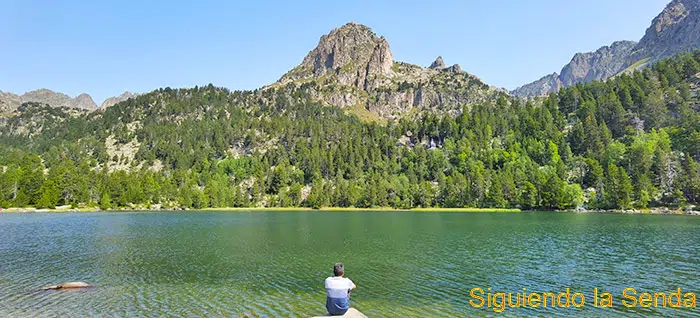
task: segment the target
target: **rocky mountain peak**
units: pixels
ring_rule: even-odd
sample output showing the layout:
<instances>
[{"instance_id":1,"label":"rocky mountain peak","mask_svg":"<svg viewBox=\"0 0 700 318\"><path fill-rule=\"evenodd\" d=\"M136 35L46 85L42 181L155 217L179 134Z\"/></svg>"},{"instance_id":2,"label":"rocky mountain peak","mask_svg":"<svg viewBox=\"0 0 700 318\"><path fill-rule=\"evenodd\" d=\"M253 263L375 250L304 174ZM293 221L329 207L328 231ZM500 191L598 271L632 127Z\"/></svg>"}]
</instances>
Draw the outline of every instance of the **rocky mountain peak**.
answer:
<instances>
[{"instance_id":1,"label":"rocky mountain peak","mask_svg":"<svg viewBox=\"0 0 700 318\"><path fill-rule=\"evenodd\" d=\"M132 98L138 96L128 91L125 91L125 92L118 96L109 98L104 101L99 108L102 110L115 105L120 102L128 100L130 98Z\"/></svg>"},{"instance_id":2,"label":"rocky mountain peak","mask_svg":"<svg viewBox=\"0 0 700 318\"><path fill-rule=\"evenodd\" d=\"M438 70L446 68L446 66L443 60L442 56L438 56L434 62L428 67L431 69L438 69Z\"/></svg>"},{"instance_id":3,"label":"rocky mountain peak","mask_svg":"<svg viewBox=\"0 0 700 318\"><path fill-rule=\"evenodd\" d=\"M653 29L657 33L661 33L671 28L675 25L679 23L689 15L691 10L695 10L698 5L698 1L691 1L675 0L670 2L667 6L652 22L650 29Z\"/></svg>"},{"instance_id":4,"label":"rocky mountain peak","mask_svg":"<svg viewBox=\"0 0 700 318\"><path fill-rule=\"evenodd\" d=\"M455 64L451 66L443 69L445 71L449 72L458 73L462 72L462 70L459 64Z\"/></svg>"},{"instance_id":5,"label":"rocky mountain peak","mask_svg":"<svg viewBox=\"0 0 700 318\"><path fill-rule=\"evenodd\" d=\"M445 113L461 111L464 106L493 99L502 92L485 84L474 76L462 71L459 65L447 67L440 57L428 68L408 63L394 61L388 41L382 36L377 36L370 28L363 25L351 22L329 32L321 37L317 46L306 55L301 64L282 76L279 81L264 88L264 90L277 89L287 90L301 89L315 100L327 105L332 105L348 109L364 118L382 119L397 118L415 108Z\"/></svg>"},{"instance_id":6,"label":"rocky mountain peak","mask_svg":"<svg viewBox=\"0 0 700 318\"><path fill-rule=\"evenodd\" d=\"M700 0L672 0L658 16L653 19L650 27L646 30L645 34L628 58L627 64L632 65L644 59L648 59L648 63L652 63L666 57L669 57L677 53L696 49L700 47Z\"/></svg>"},{"instance_id":7,"label":"rocky mountain peak","mask_svg":"<svg viewBox=\"0 0 700 318\"><path fill-rule=\"evenodd\" d=\"M365 79L369 76L382 75L387 76L392 74L393 59L389 45L386 38L377 36L368 26L351 22L333 30L320 38L317 47L310 51L299 66L282 77L281 82L309 77L320 77L329 73L338 75L342 73L347 73L340 77L342 84L361 87L365 85Z\"/></svg>"},{"instance_id":8,"label":"rocky mountain peak","mask_svg":"<svg viewBox=\"0 0 700 318\"><path fill-rule=\"evenodd\" d=\"M428 68L431 69L448 72L459 73L463 71L459 65L460 64L455 64L449 67L447 67L443 60L442 56L438 56L436 59Z\"/></svg>"}]
</instances>

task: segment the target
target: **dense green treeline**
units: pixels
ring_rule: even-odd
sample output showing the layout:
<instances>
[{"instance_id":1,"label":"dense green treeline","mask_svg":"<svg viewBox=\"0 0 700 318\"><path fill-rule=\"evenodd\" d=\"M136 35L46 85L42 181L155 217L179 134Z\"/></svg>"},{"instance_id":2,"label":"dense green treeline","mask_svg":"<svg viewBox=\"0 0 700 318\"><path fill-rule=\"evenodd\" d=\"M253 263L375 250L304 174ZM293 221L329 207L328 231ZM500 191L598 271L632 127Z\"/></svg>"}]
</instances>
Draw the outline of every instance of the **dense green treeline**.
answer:
<instances>
[{"instance_id":1,"label":"dense green treeline","mask_svg":"<svg viewBox=\"0 0 700 318\"><path fill-rule=\"evenodd\" d=\"M441 116L438 110L382 124L364 122L338 108L318 105L292 84L280 88L249 92L234 92L210 86L187 89L161 89L121 103L105 110L76 116L61 109L25 103L20 114L7 120L0 130L0 207L42 207L94 205L105 209L125 206L208 207L287 206L424 207L509 207L563 209L580 207L614 209L698 205L700 194L700 106L696 91L700 69L700 53L688 53L657 63L652 67L603 82L582 83L541 100L529 101L503 95L498 100L464 109L457 117Z\"/></svg>"}]
</instances>

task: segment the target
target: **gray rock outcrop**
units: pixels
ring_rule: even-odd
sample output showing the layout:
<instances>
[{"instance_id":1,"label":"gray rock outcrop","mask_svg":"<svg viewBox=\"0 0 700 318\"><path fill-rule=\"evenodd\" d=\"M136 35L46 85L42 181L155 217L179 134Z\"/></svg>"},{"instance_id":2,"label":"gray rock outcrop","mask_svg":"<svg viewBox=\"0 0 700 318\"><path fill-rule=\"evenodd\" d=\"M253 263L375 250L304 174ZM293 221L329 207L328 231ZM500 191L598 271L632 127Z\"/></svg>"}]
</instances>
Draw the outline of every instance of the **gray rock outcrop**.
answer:
<instances>
[{"instance_id":1,"label":"gray rock outcrop","mask_svg":"<svg viewBox=\"0 0 700 318\"><path fill-rule=\"evenodd\" d=\"M595 52L583 53L579 53L574 56L570 63L565 66L561 71L559 78L565 87L571 86L578 83L606 79L616 74L625 67L626 58L636 44L636 42L630 41L617 41L608 46L602 47Z\"/></svg>"},{"instance_id":2,"label":"gray rock outcrop","mask_svg":"<svg viewBox=\"0 0 700 318\"><path fill-rule=\"evenodd\" d=\"M560 88L572 86L578 83L584 83L596 80L604 80L618 73L626 67L627 58L637 42L629 41L618 41L609 46L602 47L594 52L580 53L575 54L571 61L563 67L560 74L555 73L545 76L534 82L520 87L512 91L512 94L523 97L531 97L545 95L559 90Z\"/></svg>"},{"instance_id":3,"label":"gray rock outcrop","mask_svg":"<svg viewBox=\"0 0 700 318\"><path fill-rule=\"evenodd\" d=\"M446 68L446 66L443 60L442 56L438 56L434 62L429 66L430 69L434 69L439 70Z\"/></svg>"},{"instance_id":4,"label":"gray rock outcrop","mask_svg":"<svg viewBox=\"0 0 700 318\"><path fill-rule=\"evenodd\" d=\"M132 93L128 91L125 91L125 92L118 96L109 98L104 101L99 108L102 110L115 105L119 103L127 100L130 98L136 97L137 95Z\"/></svg>"},{"instance_id":5,"label":"gray rock outcrop","mask_svg":"<svg viewBox=\"0 0 700 318\"><path fill-rule=\"evenodd\" d=\"M645 34L631 53L627 60L627 65L631 65L648 58L647 64L653 63L661 59L672 56L680 52L689 51L700 48L700 0L672 0L658 16L653 19L650 27L646 30Z\"/></svg>"},{"instance_id":6,"label":"gray rock outcrop","mask_svg":"<svg viewBox=\"0 0 700 318\"><path fill-rule=\"evenodd\" d=\"M556 72L545 76L534 82L519 87L511 92L514 95L524 97L530 97L541 96L546 95L552 92L556 92L563 87L562 81L561 81L559 76Z\"/></svg>"},{"instance_id":7,"label":"gray rock outcrop","mask_svg":"<svg viewBox=\"0 0 700 318\"><path fill-rule=\"evenodd\" d=\"M384 37L378 37L369 27L351 22L333 30L328 34L321 37L316 48L309 52L300 65L282 77L279 82L288 82L311 77L319 78L327 75L336 76L339 84L361 88L366 87L371 78L378 75L387 76L392 76L393 58L388 43Z\"/></svg>"},{"instance_id":8,"label":"gray rock outcrop","mask_svg":"<svg viewBox=\"0 0 700 318\"><path fill-rule=\"evenodd\" d=\"M449 67L447 67L443 60L442 56L438 56L434 62L427 68L440 71L459 73L463 71L459 65L460 64L455 64Z\"/></svg>"}]
</instances>

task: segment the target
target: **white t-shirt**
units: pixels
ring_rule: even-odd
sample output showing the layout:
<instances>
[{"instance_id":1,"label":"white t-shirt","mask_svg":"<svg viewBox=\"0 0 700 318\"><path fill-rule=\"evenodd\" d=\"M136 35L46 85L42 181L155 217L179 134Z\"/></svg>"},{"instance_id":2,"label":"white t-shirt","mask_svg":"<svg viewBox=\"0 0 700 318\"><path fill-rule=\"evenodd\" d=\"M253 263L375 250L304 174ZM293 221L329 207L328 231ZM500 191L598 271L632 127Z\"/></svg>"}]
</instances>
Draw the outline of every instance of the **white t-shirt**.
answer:
<instances>
[{"instance_id":1,"label":"white t-shirt","mask_svg":"<svg viewBox=\"0 0 700 318\"><path fill-rule=\"evenodd\" d=\"M348 298L348 290L352 289L353 283L350 279L342 277L328 277L325 281L325 287L327 291L327 296L330 298Z\"/></svg>"}]
</instances>

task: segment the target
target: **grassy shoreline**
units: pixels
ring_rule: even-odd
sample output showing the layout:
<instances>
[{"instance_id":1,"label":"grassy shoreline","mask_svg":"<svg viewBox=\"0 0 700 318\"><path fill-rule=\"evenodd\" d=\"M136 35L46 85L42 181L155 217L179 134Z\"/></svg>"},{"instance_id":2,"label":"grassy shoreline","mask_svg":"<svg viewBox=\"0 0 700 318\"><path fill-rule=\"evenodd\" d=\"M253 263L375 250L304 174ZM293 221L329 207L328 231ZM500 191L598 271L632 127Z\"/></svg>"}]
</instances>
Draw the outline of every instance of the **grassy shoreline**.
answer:
<instances>
[{"instance_id":1,"label":"grassy shoreline","mask_svg":"<svg viewBox=\"0 0 700 318\"><path fill-rule=\"evenodd\" d=\"M0 210L0 213L56 213L79 212L134 212L138 211L147 212L168 212L172 211L213 212L412 212L425 213L446 212L469 213L508 213L523 212L519 209L481 208L427 208L397 209L389 207L360 208L346 207L324 207L316 209L305 207L239 207L217 208L207 208L195 210L169 209L130 208L126 209L104 210L97 208L83 208L37 209L29 207L25 208L12 208Z\"/></svg>"},{"instance_id":2,"label":"grassy shoreline","mask_svg":"<svg viewBox=\"0 0 700 318\"><path fill-rule=\"evenodd\" d=\"M175 211L187 211L195 213L200 212L275 212L401 212L424 213L525 213L534 211L525 211L518 209L494 208L426 208L396 209L389 207L360 208L344 207L323 207L319 209L315 209L306 207L287 207L283 208L277 207L240 207L218 208L207 208L195 210L174 208L172 209L157 209L141 207L116 209L112 210L102 210L96 207L71 208L67 207L63 207L55 209L37 209L30 207L18 208L1 209L0 214L7 213L88 213L111 212L161 212L165 213ZM654 209L634 210L567 210L535 211L539 212L562 213L575 213L634 214L661 215L693 215L700 216L700 211L687 211L675 209L659 208Z\"/></svg>"}]
</instances>

